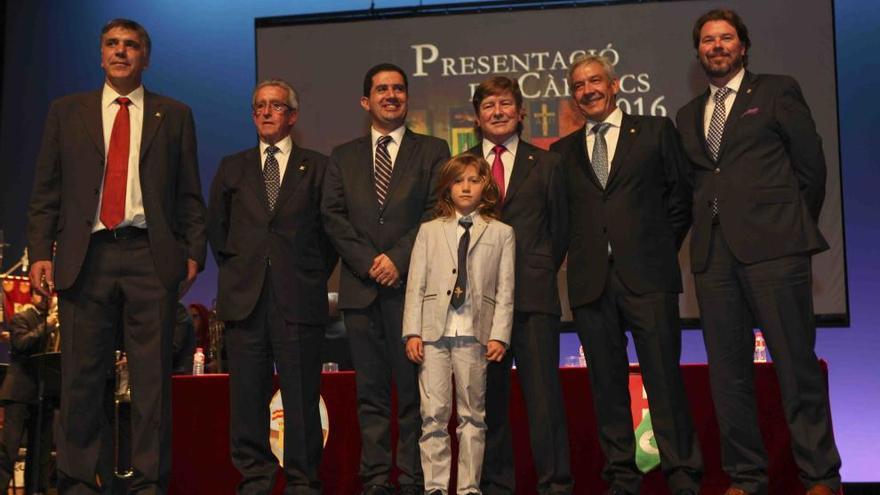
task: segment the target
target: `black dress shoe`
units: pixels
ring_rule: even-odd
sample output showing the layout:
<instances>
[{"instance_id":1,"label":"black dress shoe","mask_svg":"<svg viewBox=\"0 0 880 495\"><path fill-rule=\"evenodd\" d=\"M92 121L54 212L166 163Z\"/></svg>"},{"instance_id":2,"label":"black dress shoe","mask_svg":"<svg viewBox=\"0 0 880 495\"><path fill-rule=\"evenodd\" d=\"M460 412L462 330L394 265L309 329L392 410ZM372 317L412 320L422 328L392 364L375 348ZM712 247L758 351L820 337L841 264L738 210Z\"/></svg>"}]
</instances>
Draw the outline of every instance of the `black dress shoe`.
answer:
<instances>
[{"instance_id":1,"label":"black dress shoe","mask_svg":"<svg viewBox=\"0 0 880 495\"><path fill-rule=\"evenodd\" d=\"M398 491L399 495L424 495L424 490L422 486L418 485L401 485Z\"/></svg>"},{"instance_id":2,"label":"black dress shoe","mask_svg":"<svg viewBox=\"0 0 880 495\"><path fill-rule=\"evenodd\" d=\"M392 495L392 491L390 488L383 485L367 485L362 489L361 495Z\"/></svg>"}]
</instances>

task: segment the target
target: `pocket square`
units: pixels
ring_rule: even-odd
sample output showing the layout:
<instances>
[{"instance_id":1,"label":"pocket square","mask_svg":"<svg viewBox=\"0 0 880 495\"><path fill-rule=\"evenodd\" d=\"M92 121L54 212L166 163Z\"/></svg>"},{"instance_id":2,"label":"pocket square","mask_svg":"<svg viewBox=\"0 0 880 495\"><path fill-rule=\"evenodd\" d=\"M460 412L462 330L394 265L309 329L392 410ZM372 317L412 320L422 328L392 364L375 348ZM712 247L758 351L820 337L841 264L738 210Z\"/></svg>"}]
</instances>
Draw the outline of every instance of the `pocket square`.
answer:
<instances>
[{"instance_id":1,"label":"pocket square","mask_svg":"<svg viewBox=\"0 0 880 495\"><path fill-rule=\"evenodd\" d=\"M752 107L743 112L740 117L746 117L746 116L758 114L760 112L760 108L758 107Z\"/></svg>"}]
</instances>

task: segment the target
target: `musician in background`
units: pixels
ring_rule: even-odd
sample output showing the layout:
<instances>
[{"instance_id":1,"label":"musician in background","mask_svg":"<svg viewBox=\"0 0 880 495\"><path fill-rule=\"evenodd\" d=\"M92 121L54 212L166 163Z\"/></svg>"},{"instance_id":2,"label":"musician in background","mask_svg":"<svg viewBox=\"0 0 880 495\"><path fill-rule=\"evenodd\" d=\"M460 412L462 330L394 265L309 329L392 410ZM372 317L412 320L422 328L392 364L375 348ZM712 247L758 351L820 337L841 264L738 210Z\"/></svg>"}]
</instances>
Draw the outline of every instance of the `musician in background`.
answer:
<instances>
[{"instance_id":1,"label":"musician in background","mask_svg":"<svg viewBox=\"0 0 880 495\"><path fill-rule=\"evenodd\" d=\"M46 492L48 485L48 471L52 440L52 420L55 407L44 407L42 416L38 418L37 364L30 359L32 355L52 350L53 343L57 341L58 323L57 311L50 311L50 299L35 291L31 297L31 303L13 317L10 326L10 364L0 392L0 403L5 406L4 426L0 438L0 491L9 485L25 430L28 434L25 479L26 493L31 494L32 479L35 474L36 461L33 456L34 448L40 441L39 479L38 492ZM36 437L38 422L40 422L41 439Z\"/></svg>"}]
</instances>

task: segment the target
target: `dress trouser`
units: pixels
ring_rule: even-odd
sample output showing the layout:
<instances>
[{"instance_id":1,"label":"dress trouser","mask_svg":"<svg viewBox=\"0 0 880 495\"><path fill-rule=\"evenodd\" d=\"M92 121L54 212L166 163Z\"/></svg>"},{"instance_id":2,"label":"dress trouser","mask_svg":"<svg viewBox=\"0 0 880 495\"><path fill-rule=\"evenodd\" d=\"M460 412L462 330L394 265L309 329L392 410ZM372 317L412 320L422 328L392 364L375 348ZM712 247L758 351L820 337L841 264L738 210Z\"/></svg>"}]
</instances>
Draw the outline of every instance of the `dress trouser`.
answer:
<instances>
[{"instance_id":1,"label":"dress trouser","mask_svg":"<svg viewBox=\"0 0 880 495\"><path fill-rule=\"evenodd\" d=\"M52 420L54 416L54 408L44 404L42 423L40 427L42 432L40 440L36 438L36 432L39 419L37 405L11 402L4 405L4 422L0 439L0 486L4 491L9 485L14 473L14 467L25 432L27 432L27 452L25 460L25 470L24 483L25 493L29 494L33 493L31 489L34 475L39 474L38 491L46 492L48 488L49 465L52 443ZM38 441L40 445L40 457L38 465L34 455Z\"/></svg>"},{"instance_id":2,"label":"dress trouser","mask_svg":"<svg viewBox=\"0 0 880 495\"><path fill-rule=\"evenodd\" d=\"M345 309L343 313L356 379L359 424L361 429L361 453L360 474L363 484L389 486L392 463L391 432L391 394L392 378L397 390L397 414L399 434L396 449L396 463L400 473L397 481L401 485L423 486L423 479L418 442L421 435L422 422L419 406L418 367L406 357L402 336L403 292L398 289L379 288L379 297L364 309Z\"/></svg>"},{"instance_id":3,"label":"dress trouser","mask_svg":"<svg viewBox=\"0 0 880 495\"><path fill-rule=\"evenodd\" d=\"M840 487L840 457L833 437L826 382L814 351L816 334L812 298L812 280L811 263L809 255L791 256L750 264L741 263L732 254L719 224L712 227L712 238L707 270L695 274L696 290L701 316L709 366L712 394L721 436L722 467L730 476L734 486L754 494L766 494L768 489L767 456L759 430L753 375L754 332L745 315L751 313L766 340L780 384L784 411L791 432L793 453L803 483L807 488L820 482L836 490Z\"/></svg>"},{"instance_id":4,"label":"dress trouser","mask_svg":"<svg viewBox=\"0 0 880 495\"><path fill-rule=\"evenodd\" d=\"M116 332L122 331L128 358L131 391L132 449L131 465L134 471L129 493L146 494L165 494L168 488L171 460L171 347L177 292L166 289L156 273L148 239L145 232L137 237L120 240L99 233L92 236L85 260L74 286L60 292L60 319L64 327L61 336L62 385L58 442L59 491L62 495L100 493L100 485L109 485L109 480L100 480L97 475L102 433L109 426L104 411L105 386L115 361Z\"/></svg>"},{"instance_id":5,"label":"dress trouser","mask_svg":"<svg viewBox=\"0 0 880 495\"><path fill-rule=\"evenodd\" d=\"M268 495L272 492L279 464L269 446L270 424L269 404L274 390L273 375L277 369L284 411L283 447L284 453L285 495L318 495L321 489L319 473L323 442L319 408L321 369L321 348L324 332L324 326L298 324L285 321L278 308L272 286L272 274L267 271L260 297L252 313L243 321L230 323L225 332L230 371L230 439L232 462L243 477L237 488L238 495Z\"/></svg>"},{"instance_id":6,"label":"dress trouser","mask_svg":"<svg viewBox=\"0 0 880 495\"><path fill-rule=\"evenodd\" d=\"M425 492L439 490L446 495L448 490L451 468L451 443L448 431L454 393L456 402L457 424L456 431L458 442L457 487L453 493L466 494L479 493L481 470L484 454L486 425L485 420L486 348L473 337L442 337L437 342L424 342L424 361L419 369L419 380L423 426L420 441L421 460L425 479ZM454 391L452 389L454 374Z\"/></svg>"},{"instance_id":7,"label":"dress trouser","mask_svg":"<svg viewBox=\"0 0 880 495\"><path fill-rule=\"evenodd\" d=\"M680 370L681 335L678 306L678 293L635 294L625 286L612 263L609 268L604 291L597 301L573 309L577 331L587 358L593 401L598 424L599 442L606 458L603 476L612 487L633 494L639 493L642 474L635 464L635 441L629 392L629 371L626 330L632 333L648 398L653 428L661 459L661 468L672 492L688 489L698 492L703 465L697 437L694 430Z\"/></svg>"},{"instance_id":8,"label":"dress trouser","mask_svg":"<svg viewBox=\"0 0 880 495\"><path fill-rule=\"evenodd\" d=\"M486 421L488 427L481 490L486 495L514 494L515 490L515 478L512 439L508 413L511 387L510 378L512 361L515 360L528 418L530 444L537 477L537 491L540 495L555 494L563 495L572 493L573 485L570 470L570 454L565 407L558 373L559 363L559 316L540 313L515 312L509 350L502 362L492 362L488 364L486 395Z\"/></svg>"}]
</instances>

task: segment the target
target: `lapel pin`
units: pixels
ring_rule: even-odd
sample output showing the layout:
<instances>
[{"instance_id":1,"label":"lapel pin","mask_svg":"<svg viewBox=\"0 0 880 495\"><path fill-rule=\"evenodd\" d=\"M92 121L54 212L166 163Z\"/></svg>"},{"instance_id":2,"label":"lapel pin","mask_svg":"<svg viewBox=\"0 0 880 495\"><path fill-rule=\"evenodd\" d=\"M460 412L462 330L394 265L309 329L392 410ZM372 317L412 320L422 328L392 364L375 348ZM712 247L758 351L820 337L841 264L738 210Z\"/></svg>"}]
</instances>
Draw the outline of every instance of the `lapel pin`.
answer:
<instances>
[{"instance_id":1,"label":"lapel pin","mask_svg":"<svg viewBox=\"0 0 880 495\"><path fill-rule=\"evenodd\" d=\"M155 117L160 117L162 116L161 112L156 112L155 115Z\"/></svg>"},{"instance_id":2,"label":"lapel pin","mask_svg":"<svg viewBox=\"0 0 880 495\"><path fill-rule=\"evenodd\" d=\"M749 87L746 91L747 94L750 94L752 91L751 87L750 89Z\"/></svg>"},{"instance_id":3,"label":"lapel pin","mask_svg":"<svg viewBox=\"0 0 880 495\"><path fill-rule=\"evenodd\" d=\"M634 128L630 128L629 132L632 134L635 134L636 130Z\"/></svg>"},{"instance_id":4,"label":"lapel pin","mask_svg":"<svg viewBox=\"0 0 880 495\"><path fill-rule=\"evenodd\" d=\"M531 153L528 157L529 160L534 160L533 154L532 156Z\"/></svg>"},{"instance_id":5,"label":"lapel pin","mask_svg":"<svg viewBox=\"0 0 880 495\"><path fill-rule=\"evenodd\" d=\"M305 164L301 164L298 168L299 171L303 172L307 169L306 168Z\"/></svg>"}]
</instances>

